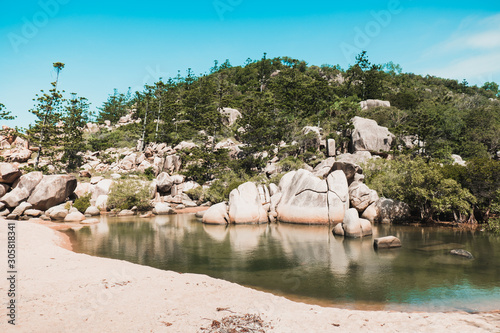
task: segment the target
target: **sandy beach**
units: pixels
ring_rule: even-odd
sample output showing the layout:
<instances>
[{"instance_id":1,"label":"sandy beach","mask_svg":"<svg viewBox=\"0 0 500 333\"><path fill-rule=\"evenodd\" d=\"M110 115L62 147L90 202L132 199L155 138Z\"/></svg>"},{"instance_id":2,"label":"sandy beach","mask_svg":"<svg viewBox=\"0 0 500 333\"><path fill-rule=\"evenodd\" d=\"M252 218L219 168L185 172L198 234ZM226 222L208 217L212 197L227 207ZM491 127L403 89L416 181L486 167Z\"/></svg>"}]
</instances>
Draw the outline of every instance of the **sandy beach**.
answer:
<instances>
[{"instance_id":1,"label":"sandy beach","mask_svg":"<svg viewBox=\"0 0 500 333\"><path fill-rule=\"evenodd\" d=\"M8 325L7 310L8 293L7 268L7 221L1 220L0 247L4 253L1 266L4 275L0 287L2 302L0 332L199 332L201 328L208 328L225 317L252 314L260 316L263 322L265 332L500 332L500 312L471 314L461 312L443 313L416 313L377 311L363 311L323 307L290 301L282 297L240 286L236 284L202 275L176 273L121 261L74 253L68 249L68 241L58 232L45 225L29 222L16 222L17 249L16 326Z\"/></svg>"}]
</instances>

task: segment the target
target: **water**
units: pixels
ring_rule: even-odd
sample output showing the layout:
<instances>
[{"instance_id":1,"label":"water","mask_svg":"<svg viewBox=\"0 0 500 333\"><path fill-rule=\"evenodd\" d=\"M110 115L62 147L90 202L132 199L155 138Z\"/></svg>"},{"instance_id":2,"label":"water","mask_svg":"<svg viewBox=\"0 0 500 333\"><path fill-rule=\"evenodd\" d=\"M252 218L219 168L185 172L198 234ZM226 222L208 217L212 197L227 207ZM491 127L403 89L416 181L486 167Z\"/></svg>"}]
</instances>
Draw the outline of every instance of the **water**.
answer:
<instances>
[{"instance_id":1,"label":"water","mask_svg":"<svg viewBox=\"0 0 500 333\"><path fill-rule=\"evenodd\" d=\"M182 215L159 216L150 220L137 218L103 218L99 224L83 228L71 234L76 251L92 255L125 260L166 270L204 274L309 303L355 308L399 310L452 311L458 310L470 312L500 310L500 237L484 232L459 231L449 228L378 225L374 226L374 236L361 239L345 239L333 235L328 226L312 226L287 224L214 226L204 225L191 214ZM372 238L393 235L401 239L403 248L374 251ZM475 256L475 260L449 255L449 250L463 247Z\"/></svg>"}]
</instances>

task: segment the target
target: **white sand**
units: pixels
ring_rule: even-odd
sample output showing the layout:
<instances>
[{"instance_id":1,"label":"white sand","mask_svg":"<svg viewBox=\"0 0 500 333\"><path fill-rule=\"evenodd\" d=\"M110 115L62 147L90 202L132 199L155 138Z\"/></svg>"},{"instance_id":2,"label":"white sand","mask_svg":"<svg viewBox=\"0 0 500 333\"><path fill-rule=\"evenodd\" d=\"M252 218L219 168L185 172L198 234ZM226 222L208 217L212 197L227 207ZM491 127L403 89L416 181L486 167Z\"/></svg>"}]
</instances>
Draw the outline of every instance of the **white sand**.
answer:
<instances>
[{"instance_id":1,"label":"white sand","mask_svg":"<svg viewBox=\"0 0 500 333\"><path fill-rule=\"evenodd\" d=\"M6 314L7 286L6 278L2 277L0 285L0 297L2 301L0 332L197 332L202 327L209 327L213 320L235 314L258 314L269 325L268 332L477 332L500 332L500 313L469 314L456 312L450 313L410 313L379 311L362 311L321 307L291 301L287 299L202 275L175 273L121 261L74 253L58 246L62 241L57 232L39 224L17 221L18 272L18 308L15 328L7 324ZM7 276L6 232L6 221L0 220L0 236L1 266L3 276ZM227 311L217 311L217 308L228 308L235 313Z\"/></svg>"}]
</instances>

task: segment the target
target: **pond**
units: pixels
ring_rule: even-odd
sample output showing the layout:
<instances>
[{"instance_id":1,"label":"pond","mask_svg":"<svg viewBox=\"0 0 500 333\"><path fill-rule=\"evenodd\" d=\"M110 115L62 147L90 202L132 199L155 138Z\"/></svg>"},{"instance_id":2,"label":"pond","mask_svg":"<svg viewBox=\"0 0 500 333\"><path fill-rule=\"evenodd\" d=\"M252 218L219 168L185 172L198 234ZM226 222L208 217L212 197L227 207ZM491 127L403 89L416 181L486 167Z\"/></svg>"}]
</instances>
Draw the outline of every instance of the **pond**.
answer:
<instances>
[{"instance_id":1,"label":"pond","mask_svg":"<svg viewBox=\"0 0 500 333\"><path fill-rule=\"evenodd\" d=\"M328 306L363 309L446 311L490 311L500 309L500 237L485 232L457 230L450 228L403 226L399 225L374 225L374 236L357 239L346 239L333 235L330 227L286 224L213 226L203 224L192 213L167 216L158 216L151 219L102 217L100 224L81 228L70 235L74 244L75 251L96 256L121 259L166 270L204 274L287 297L294 300ZM393 235L401 239L403 248L374 251L372 238ZM451 255L448 251L459 248L465 249L475 255L473 260Z\"/></svg>"}]
</instances>

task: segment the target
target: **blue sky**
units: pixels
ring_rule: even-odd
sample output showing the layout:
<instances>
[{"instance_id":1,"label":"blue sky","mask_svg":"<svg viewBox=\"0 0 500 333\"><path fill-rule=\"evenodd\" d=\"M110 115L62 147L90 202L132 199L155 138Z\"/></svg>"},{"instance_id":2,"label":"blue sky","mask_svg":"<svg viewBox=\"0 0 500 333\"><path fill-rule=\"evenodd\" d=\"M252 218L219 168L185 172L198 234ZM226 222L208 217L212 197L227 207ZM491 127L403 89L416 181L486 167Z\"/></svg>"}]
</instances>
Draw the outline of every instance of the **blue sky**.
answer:
<instances>
[{"instance_id":1,"label":"blue sky","mask_svg":"<svg viewBox=\"0 0 500 333\"><path fill-rule=\"evenodd\" d=\"M28 110L34 106L33 98L41 89L48 90L55 77L52 62L64 62L66 66L60 76L60 88L88 98L94 111L102 105L114 88L124 93L129 87L140 91L145 83L151 84L159 79L177 75L179 69L183 75L189 66L197 74L208 71L215 59L222 61L228 58L233 65L242 65L247 58L260 59L265 51L269 57L288 56L307 61L311 65L338 64L345 68L354 62L355 55L365 49L371 62L380 64L392 61L401 65L404 71L452 78L480 85L487 81L500 82L500 4L493 1L421 1L401 0L379 1L263 1L259 0L145 1L138 2L112 1L49 0L12 2L0 3L0 102L18 118L4 124L25 127L35 119Z\"/></svg>"}]
</instances>

